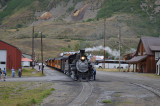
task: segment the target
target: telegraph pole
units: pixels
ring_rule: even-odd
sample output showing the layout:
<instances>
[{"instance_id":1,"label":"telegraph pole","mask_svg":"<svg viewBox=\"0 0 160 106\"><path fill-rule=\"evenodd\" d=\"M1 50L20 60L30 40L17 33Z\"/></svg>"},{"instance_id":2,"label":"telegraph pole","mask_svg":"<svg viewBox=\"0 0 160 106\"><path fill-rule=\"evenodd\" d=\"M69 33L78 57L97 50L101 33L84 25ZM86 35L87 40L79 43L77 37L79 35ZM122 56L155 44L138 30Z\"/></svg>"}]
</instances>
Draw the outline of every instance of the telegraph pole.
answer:
<instances>
[{"instance_id":1,"label":"telegraph pole","mask_svg":"<svg viewBox=\"0 0 160 106\"><path fill-rule=\"evenodd\" d=\"M32 69L34 69L34 26L33 24L32 33Z\"/></svg>"},{"instance_id":2,"label":"telegraph pole","mask_svg":"<svg viewBox=\"0 0 160 106\"><path fill-rule=\"evenodd\" d=\"M42 36L42 32L39 32L39 33L41 36L41 57L42 69L42 75L43 73L43 47Z\"/></svg>"},{"instance_id":3,"label":"telegraph pole","mask_svg":"<svg viewBox=\"0 0 160 106\"><path fill-rule=\"evenodd\" d=\"M118 33L119 41L119 73L121 71L120 62L120 58L121 54L120 56L121 52L121 47L120 49L121 45L121 30L119 26L119 35Z\"/></svg>"},{"instance_id":4,"label":"telegraph pole","mask_svg":"<svg viewBox=\"0 0 160 106\"><path fill-rule=\"evenodd\" d=\"M106 18L104 18L104 70L105 68L105 36L106 24Z\"/></svg>"}]
</instances>

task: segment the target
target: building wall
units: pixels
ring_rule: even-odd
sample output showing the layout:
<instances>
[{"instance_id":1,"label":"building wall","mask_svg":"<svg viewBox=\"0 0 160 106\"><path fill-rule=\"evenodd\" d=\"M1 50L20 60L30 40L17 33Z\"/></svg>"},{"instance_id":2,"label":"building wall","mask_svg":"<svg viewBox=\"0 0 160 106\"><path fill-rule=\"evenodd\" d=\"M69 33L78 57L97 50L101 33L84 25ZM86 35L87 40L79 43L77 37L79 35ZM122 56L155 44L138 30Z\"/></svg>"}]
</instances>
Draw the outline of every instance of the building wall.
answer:
<instances>
[{"instance_id":1,"label":"building wall","mask_svg":"<svg viewBox=\"0 0 160 106\"><path fill-rule=\"evenodd\" d=\"M156 63L155 58L155 53L153 53L154 55L148 55L148 56L145 61L144 59L144 62L142 62L138 63L138 65L140 72L149 73L156 73ZM146 53L146 52L143 45L142 41L140 41L140 45L138 50L138 54L136 54L142 56L147 54ZM143 64L144 68L143 70L141 66L142 66Z\"/></svg>"},{"instance_id":2,"label":"building wall","mask_svg":"<svg viewBox=\"0 0 160 106\"><path fill-rule=\"evenodd\" d=\"M156 65L155 56L148 56L146 60L146 72L149 73L156 73Z\"/></svg>"},{"instance_id":3,"label":"building wall","mask_svg":"<svg viewBox=\"0 0 160 106\"><path fill-rule=\"evenodd\" d=\"M9 69L11 69L13 66L16 70L21 67L21 56L22 54L20 50L15 47L8 44L4 42L0 41L0 46L1 44L0 49L1 50L7 50L7 64L6 68Z\"/></svg>"}]
</instances>

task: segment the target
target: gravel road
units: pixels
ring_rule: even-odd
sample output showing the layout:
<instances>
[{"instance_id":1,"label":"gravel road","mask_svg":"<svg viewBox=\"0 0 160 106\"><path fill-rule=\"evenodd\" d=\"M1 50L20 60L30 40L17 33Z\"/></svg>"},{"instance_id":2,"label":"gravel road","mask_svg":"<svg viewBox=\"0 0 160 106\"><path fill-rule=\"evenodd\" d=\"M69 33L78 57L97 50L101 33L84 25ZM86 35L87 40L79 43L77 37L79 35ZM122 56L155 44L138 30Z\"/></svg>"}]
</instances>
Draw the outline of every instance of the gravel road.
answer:
<instances>
[{"instance_id":1,"label":"gravel road","mask_svg":"<svg viewBox=\"0 0 160 106\"><path fill-rule=\"evenodd\" d=\"M97 77L96 81L84 82L80 82L74 81L69 77L60 72L47 67L45 67L44 72L46 76L42 77L33 77L11 78L7 78L7 81L46 81L53 82L52 86L56 89L53 93L53 94L46 98L44 100L41 106L94 106L160 106L160 97L158 93L160 94L160 77L149 77L143 76L139 73L125 72L127 73L121 72L109 72L97 71ZM109 101L105 103L102 102L105 101Z\"/></svg>"}]
</instances>

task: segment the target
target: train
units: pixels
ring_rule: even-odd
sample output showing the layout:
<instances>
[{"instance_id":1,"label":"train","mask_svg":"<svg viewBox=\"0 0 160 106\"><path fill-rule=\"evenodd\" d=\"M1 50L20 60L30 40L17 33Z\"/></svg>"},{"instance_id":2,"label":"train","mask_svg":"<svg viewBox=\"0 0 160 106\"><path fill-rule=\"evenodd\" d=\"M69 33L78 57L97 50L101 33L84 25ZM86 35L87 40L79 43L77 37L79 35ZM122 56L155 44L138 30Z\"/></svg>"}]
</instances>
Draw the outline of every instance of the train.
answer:
<instances>
[{"instance_id":1,"label":"train","mask_svg":"<svg viewBox=\"0 0 160 106\"><path fill-rule=\"evenodd\" d=\"M92 65L92 64L87 57L85 53L85 50L80 50L80 52L68 55L64 55L53 59L50 59L46 60L46 65L60 71L69 76L75 80L81 81L83 80L90 81L88 80L93 80L94 65Z\"/></svg>"}]
</instances>

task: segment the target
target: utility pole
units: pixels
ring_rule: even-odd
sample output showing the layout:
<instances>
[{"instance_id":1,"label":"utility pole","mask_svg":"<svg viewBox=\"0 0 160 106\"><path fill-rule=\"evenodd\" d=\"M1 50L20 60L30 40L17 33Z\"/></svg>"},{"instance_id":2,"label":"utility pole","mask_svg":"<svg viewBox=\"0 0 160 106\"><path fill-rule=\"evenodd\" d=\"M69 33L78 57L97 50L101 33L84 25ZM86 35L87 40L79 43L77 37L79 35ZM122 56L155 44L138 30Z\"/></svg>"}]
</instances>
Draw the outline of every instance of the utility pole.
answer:
<instances>
[{"instance_id":1,"label":"utility pole","mask_svg":"<svg viewBox=\"0 0 160 106\"><path fill-rule=\"evenodd\" d=\"M43 63L43 47L42 36L42 32L39 32L39 33L41 36L41 57L42 69L42 75L43 73L43 66L44 68Z\"/></svg>"},{"instance_id":2,"label":"utility pole","mask_svg":"<svg viewBox=\"0 0 160 106\"><path fill-rule=\"evenodd\" d=\"M38 52L38 57L37 61L39 64L39 54Z\"/></svg>"},{"instance_id":3,"label":"utility pole","mask_svg":"<svg viewBox=\"0 0 160 106\"><path fill-rule=\"evenodd\" d=\"M34 61L34 26L33 24L32 33L32 69L34 69L34 64L35 66Z\"/></svg>"},{"instance_id":4,"label":"utility pole","mask_svg":"<svg viewBox=\"0 0 160 106\"><path fill-rule=\"evenodd\" d=\"M106 18L104 18L104 70L105 68L105 36L106 24Z\"/></svg>"},{"instance_id":5,"label":"utility pole","mask_svg":"<svg viewBox=\"0 0 160 106\"><path fill-rule=\"evenodd\" d=\"M119 41L119 73L121 71L120 62L120 58L121 54L120 56L121 52L121 30L119 26L119 35L118 33Z\"/></svg>"}]
</instances>

